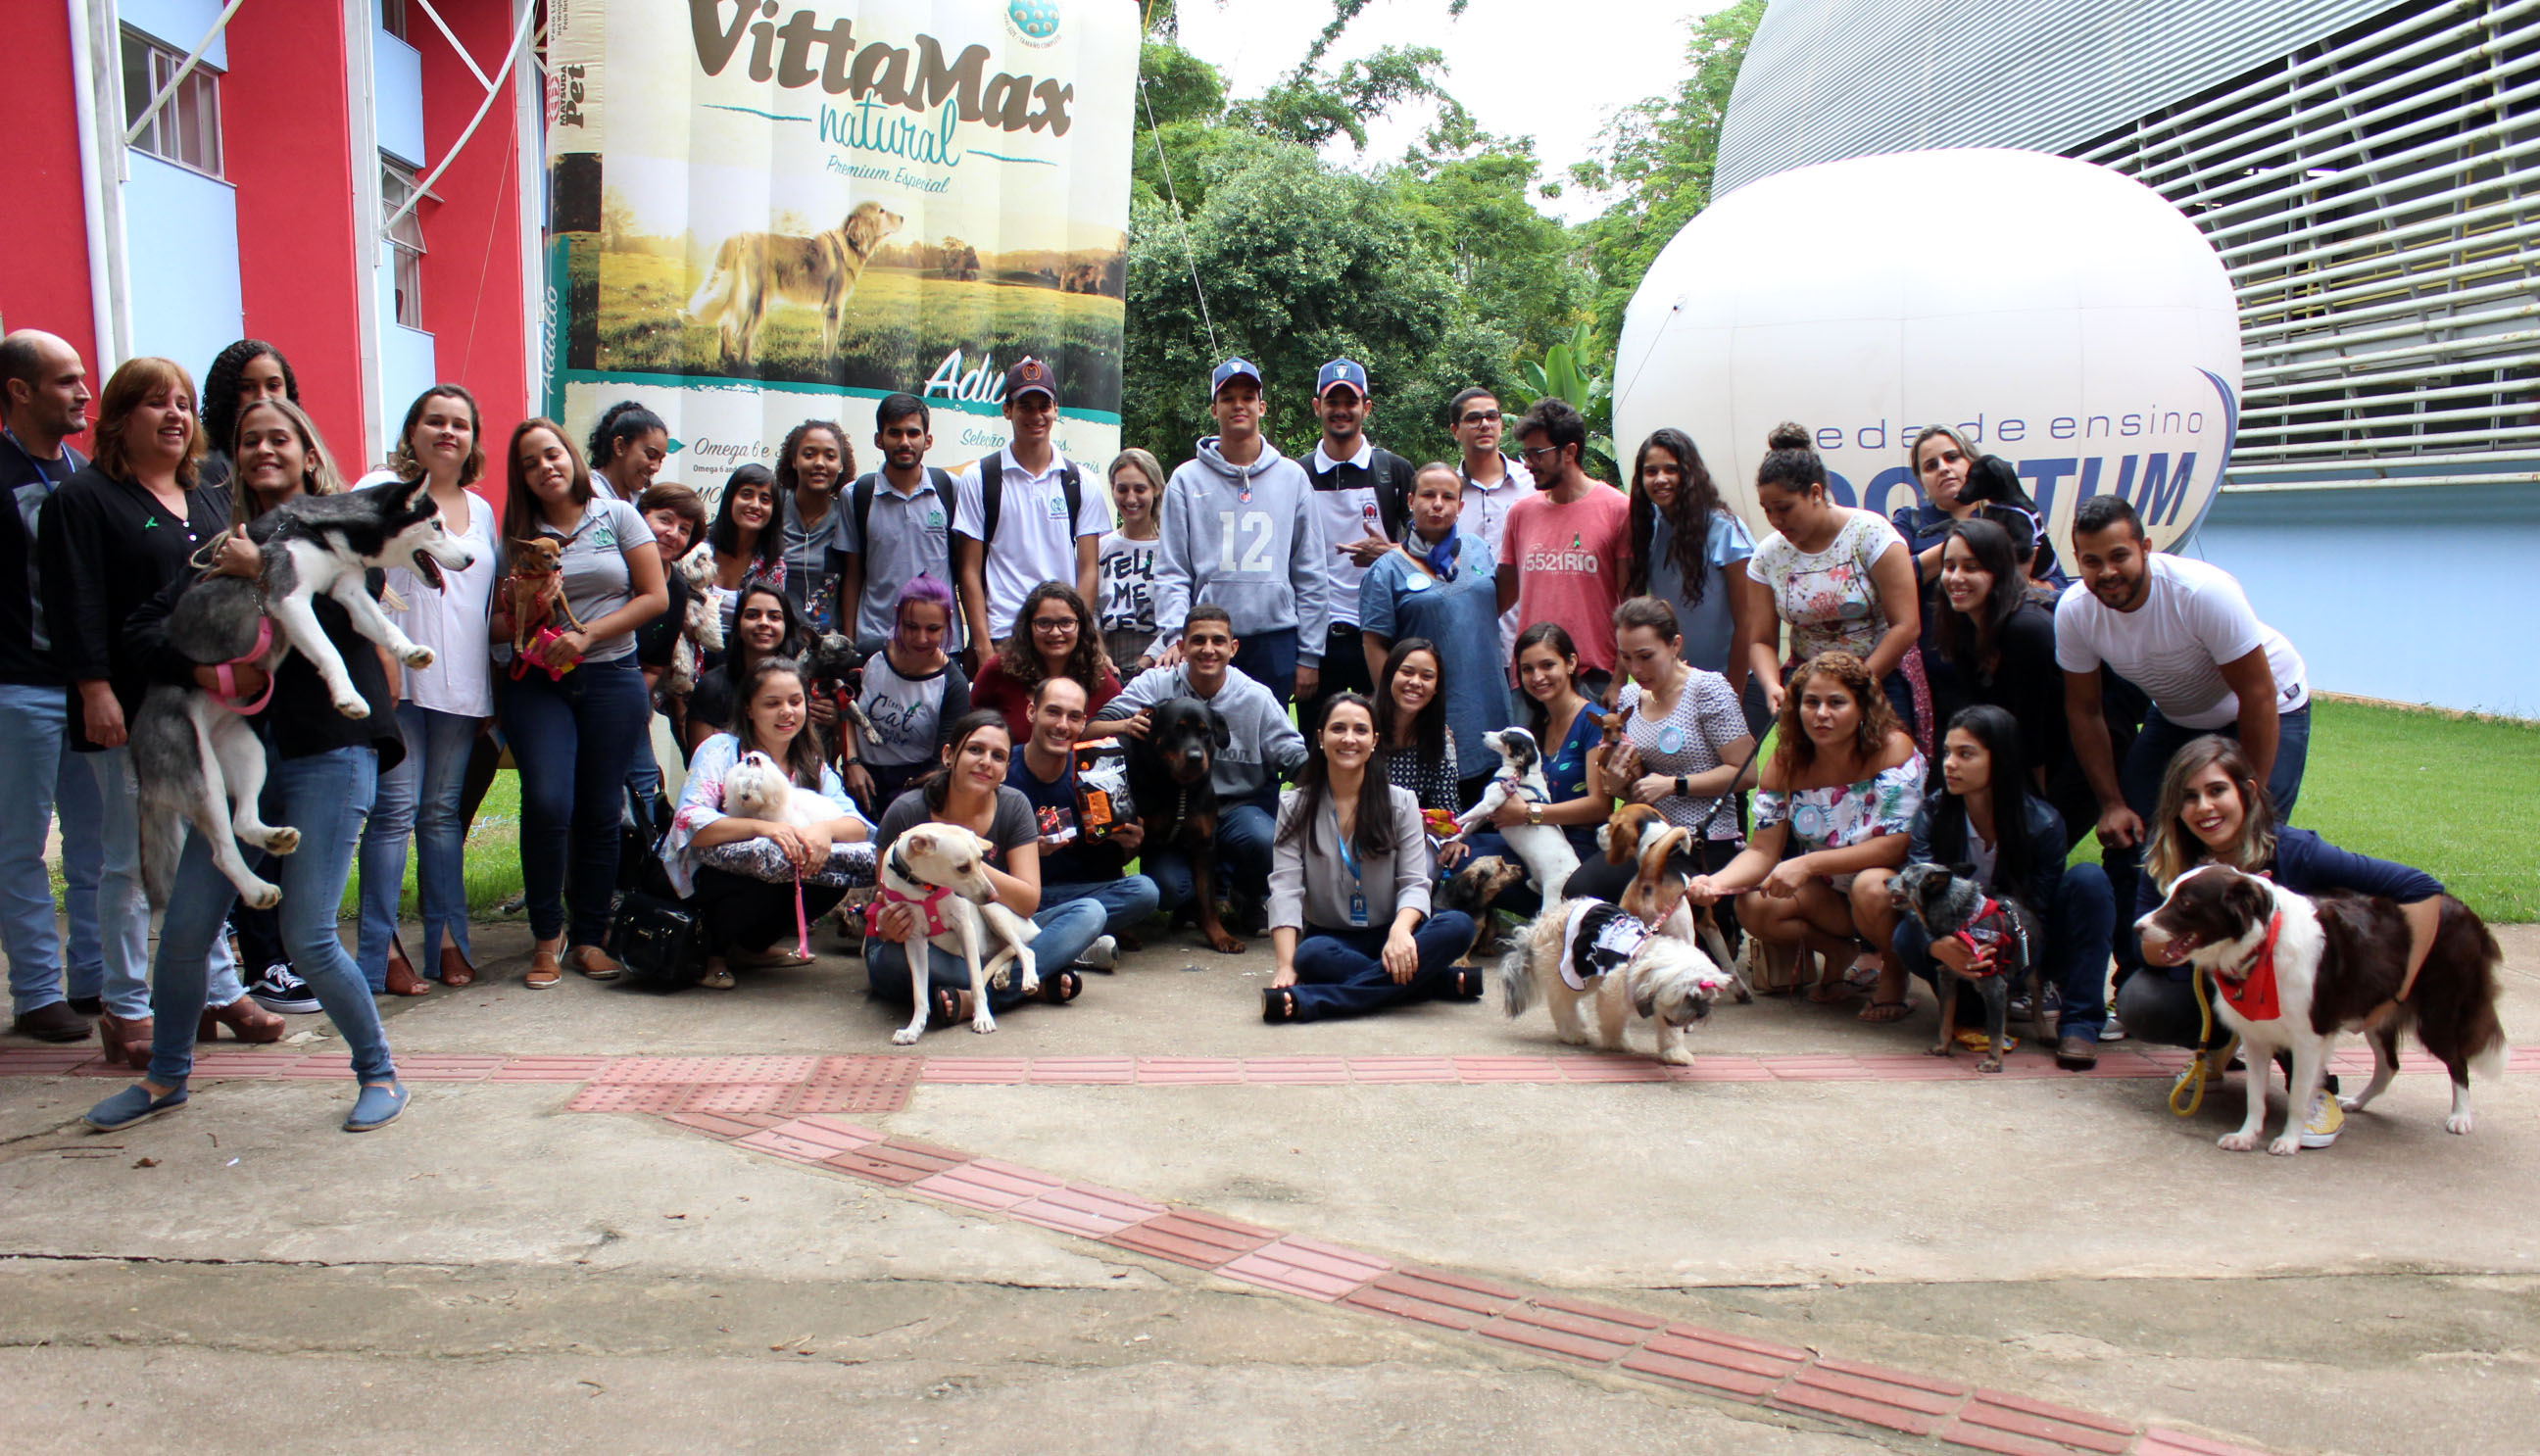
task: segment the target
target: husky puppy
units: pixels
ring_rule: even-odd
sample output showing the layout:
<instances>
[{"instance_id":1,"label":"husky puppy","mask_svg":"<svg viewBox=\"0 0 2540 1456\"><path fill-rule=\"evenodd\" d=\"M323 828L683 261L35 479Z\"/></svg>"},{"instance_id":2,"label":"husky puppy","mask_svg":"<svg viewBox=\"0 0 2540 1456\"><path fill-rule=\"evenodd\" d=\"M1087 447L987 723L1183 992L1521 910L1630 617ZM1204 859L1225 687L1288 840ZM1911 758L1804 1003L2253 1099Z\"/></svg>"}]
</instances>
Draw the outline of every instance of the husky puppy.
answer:
<instances>
[{"instance_id":1,"label":"husky puppy","mask_svg":"<svg viewBox=\"0 0 2540 1456\"><path fill-rule=\"evenodd\" d=\"M342 605L354 630L411 668L429 665L434 654L409 640L367 593L366 571L393 566L409 569L427 588L442 589L444 570L464 571L475 559L466 544L449 534L422 479L288 501L247 527L262 553L261 579L208 577L182 593L166 624L170 647L204 665L253 663L270 678L286 652L296 650L316 668L336 709L350 719L366 718L370 711L315 614L313 603L320 593ZM165 907L187 824L207 841L217 866L252 909L277 904L280 891L247 868L233 837L278 855L298 848L298 830L263 825L255 810L265 776L265 752L238 707L198 688L157 683L147 691L130 735L139 797L144 892L153 908Z\"/></svg>"},{"instance_id":2,"label":"husky puppy","mask_svg":"<svg viewBox=\"0 0 2540 1456\"><path fill-rule=\"evenodd\" d=\"M1735 986L1732 976L1690 940L1653 932L1628 912L1597 900L1555 901L1517 935L1517 946L1500 962L1499 973L1506 1008L1512 1018L1521 1015L1540 994L1547 1004L1561 1041L1576 1045L1591 1040L1581 1014L1583 1004L1593 1003L1597 1016L1596 1043L1605 1050L1622 1051L1627 1014L1653 1022L1660 1062L1689 1066L1694 1058L1684 1044L1684 1028L1707 1017L1719 994Z\"/></svg>"},{"instance_id":3,"label":"husky puppy","mask_svg":"<svg viewBox=\"0 0 2540 1456\"><path fill-rule=\"evenodd\" d=\"M1489 822L1501 804L1512 799L1541 804L1549 802L1549 789L1542 770L1543 756L1532 734L1525 728L1511 727L1483 734L1483 743L1501 756L1502 767L1474 806L1456 818L1457 831L1466 834ZM1517 824L1500 830L1512 852L1524 862L1539 893L1548 900L1560 895L1570 875L1579 868L1579 861L1562 828L1548 824Z\"/></svg>"},{"instance_id":4,"label":"husky puppy","mask_svg":"<svg viewBox=\"0 0 2540 1456\"><path fill-rule=\"evenodd\" d=\"M1971 952L1990 947L1993 953L1991 965L1960 973L1934 957L1940 1007L1940 1030L1931 1056L1951 1057L1956 1033L1957 987L1962 982L1974 988L1986 1006L1989 1047L1977 1070L1987 1074L2001 1073L2007 1030L2009 988L2028 975L2043 944L2039 923L2027 907L2007 896L1990 896L1967 864L1949 867L1922 862L1904 867L1887 883L1892 905L1921 926L1933 943L1956 936Z\"/></svg>"}]
</instances>

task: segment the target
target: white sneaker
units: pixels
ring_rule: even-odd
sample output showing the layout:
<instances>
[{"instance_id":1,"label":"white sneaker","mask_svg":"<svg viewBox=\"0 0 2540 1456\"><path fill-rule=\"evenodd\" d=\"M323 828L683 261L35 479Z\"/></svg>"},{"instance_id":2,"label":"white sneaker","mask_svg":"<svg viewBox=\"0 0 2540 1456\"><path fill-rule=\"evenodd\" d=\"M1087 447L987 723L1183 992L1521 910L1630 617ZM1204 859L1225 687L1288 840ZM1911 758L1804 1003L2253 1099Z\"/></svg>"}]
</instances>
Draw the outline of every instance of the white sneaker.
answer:
<instances>
[{"instance_id":1,"label":"white sneaker","mask_svg":"<svg viewBox=\"0 0 2540 1456\"><path fill-rule=\"evenodd\" d=\"M1115 969L1117 962L1117 944L1114 936L1107 934L1096 937L1077 959L1076 964L1089 969L1108 972Z\"/></svg>"},{"instance_id":2,"label":"white sneaker","mask_svg":"<svg viewBox=\"0 0 2540 1456\"><path fill-rule=\"evenodd\" d=\"M2323 1091L2316 1094L2299 1139L2300 1146L2307 1149L2328 1147L2337 1141L2346 1117L2337 1097Z\"/></svg>"},{"instance_id":3,"label":"white sneaker","mask_svg":"<svg viewBox=\"0 0 2540 1456\"><path fill-rule=\"evenodd\" d=\"M2098 1032L2098 1040L2104 1043L2124 1040L2128 1034L2124 1026L2112 1009Z\"/></svg>"}]
</instances>

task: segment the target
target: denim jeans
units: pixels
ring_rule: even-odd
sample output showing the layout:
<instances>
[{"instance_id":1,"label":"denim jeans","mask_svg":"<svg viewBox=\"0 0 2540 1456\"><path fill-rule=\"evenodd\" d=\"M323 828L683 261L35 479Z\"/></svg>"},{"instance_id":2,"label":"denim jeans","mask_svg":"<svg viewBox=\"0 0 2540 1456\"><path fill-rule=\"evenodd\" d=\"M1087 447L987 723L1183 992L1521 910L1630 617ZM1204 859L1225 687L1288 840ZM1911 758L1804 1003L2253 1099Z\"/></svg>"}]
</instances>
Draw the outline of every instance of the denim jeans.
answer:
<instances>
[{"instance_id":1,"label":"denim jeans","mask_svg":"<svg viewBox=\"0 0 2540 1456\"><path fill-rule=\"evenodd\" d=\"M96 780L65 744L65 699L61 687L0 683L0 950L7 954L13 1015L24 1015L66 998L99 997L105 977L97 915L102 851ZM58 818L61 830L69 954L64 955L43 855L47 827Z\"/></svg>"},{"instance_id":2,"label":"denim jeans","mask_svg":"<svg viewBox=\"0 0 2540 1456\"><path fill-rule=\"evenodd\" d=\"M360 912L356 960L373 992L385 990L388 952L397 925L410 831L417 849L417 882L424 932L413 963L418 974L437 977L440 945L445 932L463 956L470 954L464 879L464 835L458 816L464 774L481 720L399 702L395 710L405 754L394 768L379 775L377 796L359 850Z\"/></svg>"},{"instance_id":3,"label":"denim jeans","mask_svg":"<svg viewBox=\"0 0 2540 1456\"><path fill-rule=\"evenodd\" d=\"M103 996L106 1011L126 1020L152 1015L151 961L148 939L150 913L140 871L138 801L128 746L85 754L99 797L103 864L97 897L99 935L104 963ZM218 933L221 917L215 917L212 930L204 938L210 1005L229 1005L246 994L226 937ZM167 964L164 929L158 963ZM187 1013L186 1034L192 1036L195 1017Z\"/></svg>"},{"instance_id":4,"label":"denim jeans","mask_svg":"<svg viewBox=\"0 0 2540 1456\"><path fill-rule=\"evenodd\" d=\"M277 862L282 933L296 972L309 983L351 1053L353 1073L363 1082L387 1081L395 1072L373 997L337 933L342 895L376 792L377 752L366 744L273 762L286 821L302 832L300 848ZM163 924L150 1006L156 1018L149 1080L160 1085L181 1084L190 1073L198 1014L219 993L206 994L205 960L238 892L212 864L209 846L189 828Z\"/></svg>"},{"instance_id":5,"label":"denim jeans","mask_svg":"<svg viewBox=\"0 0 2540 1456\"><path fill-rule=\"evenodd\" d=\"M2065 869L2053 904L2040 910L2044 923L2040 966L2043 983L2061 991L2058 1037L2080 1035L2094 1041L2107 1018L2108 949L2115 917L2115 904L2106 874L2098 866L2084 864ZM1909 917L1900 920L1891 943L1905 969L1937 988L1937 971L1923 928ZM1968 1024L1961 1005L1960 1025Z\"/></svg>"},{"instance_id":6,"label":"denim jeans","mask_svg":"<svg viewBox=\"0 0 2540 1456\"><path fill-rule=\"evenodd\" d=\"M1240 633L1232 664L1268 689L1284 711L1293 701L1299 651L1299 629L1291 628Z\"/></svg>"},{"instance_id":7,"label":"denim jeans","mask_svg":"<svg viewBox=\"0 0 2540 1456\"><path fill-rule=\"evenodd\" d=\"M2210 729L2188 728L2173 725L2154 707L2147 712L2143 726L2118 769L2124 802L2144 819L2149 835L2162 778L2177 751L2195 738L2212 732L2237 740L2237 724ZM2308 704L2279 717L2279 742L2266 786L2280 824L2291 824L2305 769L2310 719ZM2125 933L2116 937L2114 947L2121 981L2142 966L2140 944L2132 930L2141 872L2142 846L2109 849L2102 857Z\"/></svg>"},{"instance_id":8,"label":"denim jeans","mask_svg":"<svg viewBox=\"0 0 2540 1456\"><path fill-rule=\"evenodd\" d=\"M1102 931L1105 917L1100 903L1087 897L1040 909L1031 919L1039 931L1030 943L1041 984L1047 986L1056 971L1073 963ZM900 1006L909 1006L912 989L907 947L900 942L868 936L864 943L864 959L872 992L880 999ZM970 989L967 963L960 954L929 944L929 987L962 991ZM1000 1013L1023 1000L1020 978L1010 970L1003 987L988 987L989 1009Z\"/></svg>"},{"instance_id":9,"label":"denim jeans","mask_svg":"<svg viewBox=\"0 0 2540 1456\"><path fill-rule=\"evenodd\" d=\"M1449 996L1455 969L1453 963L1470 948L1474 932L1472 919L1458 911L1441 911L1429 917L1414 934L1419 965L1409 983L1396 983L1382 965L1379 957L1390 928L1339 929L1305 927L1294 956L1298 982L1294 989L1297 1021L1356 1015L1392 1005Z\"/></svg>"},{"instance_id":10,"label":"denim jeans","mask_svg":"<svg viewBox=\"0 0 2540 1456\"><path fill-rule=\"evenodd\" d=\"M1239 888L1257 898L1266 896L1272 854L1274 824L1270 812L1254 802L1221 809L1216 832L1216 851L1228 873L1220 882L1220 888ZM1160 907L1168 911L1192 899L1196 889L1190 860L1180 852L1160 850L1142 855L1141 867L1157 886Z\"/></svg>"},{"instance_id":11,"label":"denim jeans","mask_svg":"<svg viewBox=\"0 0 2540 1456\"><path fill-rule=\"evenodd\" d=\"M1040 915L1045 915L1056 906L1088 901L1103 910L1104 918L1087 938L1087 944L1103 934L1118 935L1130 931L1155 913L1161 901L1157 883L1147 875L1137 874L1103 882L1043 885ZM1049 942L1047 928L1034 943L1037 953ZM1083 952L1081 946L1068 959L1072 961Z\"/></svg>"},{"instance_id":12,"label":"denim jeans","mask_svg":"<svg viewBox=\"0 0 2540 1456\"><path fill-rule=\"evenodd\" d=\"M567 905L571 910L569 945L600 945L605 938L617 875L625 777L632 758L648 732L651 699L631 655L619 659L582 663L556 681L536 669L515 680L505 668L496 675L497 712L520 770L522 804L521 858L531 930L543 941L567 931Z\"/></svg>"}]
</instances>

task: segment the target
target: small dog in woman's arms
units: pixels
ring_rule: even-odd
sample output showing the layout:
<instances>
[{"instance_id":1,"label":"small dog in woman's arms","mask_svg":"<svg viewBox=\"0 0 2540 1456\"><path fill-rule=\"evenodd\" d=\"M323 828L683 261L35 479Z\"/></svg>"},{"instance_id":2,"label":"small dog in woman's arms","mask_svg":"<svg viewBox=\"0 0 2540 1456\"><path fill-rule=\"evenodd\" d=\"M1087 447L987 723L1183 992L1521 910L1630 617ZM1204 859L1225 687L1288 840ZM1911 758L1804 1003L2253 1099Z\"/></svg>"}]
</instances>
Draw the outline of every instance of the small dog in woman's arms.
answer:
<instances>
[{"instance_id":1,"label":"small dog in woman's arms","mask_svg":"<svg viewBox=\"0 0 2540 1456\"><path fill-rule=\"evenodd\" d=\"M724 784L725 812L745 819L807 827L839 817L834 807L816 794L799 792L781 766L766 752L753 751L742 754L726 773Z\"/></svg>"},{"instance_id":2,"label":"small dog in woman's arms","mask_svg":"<svg viewBox=\"0 0 2540 1456\"><path fill-rule=\"evenodd\" d=\"M1516 936L1516 946L1502 960L1498 971L1508 1015L1519 1017L1539 996L1547 1005L1560 1040L1576 1046L1592 1040L1582 1010L1592 1004L1597 1022L1592 1039L1603 1050L1624 1051L1626 1022L1634 1015L1653 1024L1658 1060L1671 1065L1690 1065L1694 1059L1684 1043L1686 1028L1708 1017L1717 998L1736 985L1733 976L1689 939L1656 932L1622 908L1594 899L1555 901Z\"/></svg>"},{"instance_id":3,"label":"small dog in woman's arms","mask_svg":"<svg viewBox=\"0 0 2540 1456\"><path fill-rule=\"evenodd\" d=\"M2025 982L2042 945L2040 922L2029 908L2010 896L1989 894L1969 864L1947 867L1919 862L1902 867L1887 882L1891 905L1923 929L1933 946L1954 938L1969 952L1969 969L1959 972L1937 954L1933 956L1940 1012L1940 1036L1930 1055L1945 1058L1953 1055L1956 1035L1957 990L1961 983L1974 989L1986 1007L1988 1047L1976 1070L1997 1075L2003 1068L2011 987Z\"/></svg>"},{"instance_id":4,"label":"small dog in woman's arms","mask_svg":"<svg viewBox=\"0 0 2540 1456\"><path fill-rule=\"evenodd\" d=\"M1533 735L1524 728L1512 727L1485 733L1482 742L1501 757L1501 767L1474 805L1456 818L1457 829L1464 834L1490 824L1500 805L1512 799L1537 804L1550 802L1542 755ZM1551 824L1516 824L1499 830L1511 851L1524 863L1540 895L1548 900L1559 895L1580 863L1562 828Z\"/></svg>"},{"instance_id":5,"label":"small dog in woman's arms","mask_svg":"<svg viewBox=\"0 0 2540 1456\"><path fill-rule=\"evenodd\" d=\"M2406 973L2411 935L2401 907L2391 899L2343 893L2306 897L2222 865L2201 865L2176 878L2160 906L2136 924L2148 965L2190 965L2215 977L2214 1014L2246 1047L2246 1115L2240 1128L2218 1141L2226 1151L2255 1148L2264 1130L2268 1069L2277 1050L2289 1051L2293 1062L2287 1130L2267 1146L2277 1155L2293 1154L2338 1035L2362 1031L2374 1052L2375 1071L2364 1091L2340 1103L2348 1111L2362 1111L2387 1087L2398 1067L2397 1039L2410 1029L2450 1074L2453 1103L2443 1126L2454 1135L2471 1132L2470 1075L2494 1080L2504 1073L2508 1045L2496 1008L2501 949L2477 914L2449 895L2440 897L2435 937L2417 976Z\"/></svg>"}]
</instances>

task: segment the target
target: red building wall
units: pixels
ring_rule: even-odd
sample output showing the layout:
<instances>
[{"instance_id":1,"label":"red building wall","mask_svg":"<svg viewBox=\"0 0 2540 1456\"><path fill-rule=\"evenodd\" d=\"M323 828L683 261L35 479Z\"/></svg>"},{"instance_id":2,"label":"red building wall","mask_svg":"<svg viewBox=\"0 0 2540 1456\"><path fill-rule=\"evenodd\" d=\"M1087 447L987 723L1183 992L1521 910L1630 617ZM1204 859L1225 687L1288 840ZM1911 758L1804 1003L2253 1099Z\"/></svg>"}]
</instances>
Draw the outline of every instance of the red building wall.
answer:
<instances>
[{"instance_id":1,"label":"red building wall","mask_svg":"<svg viewBox=\"0 0 2540 1456\"><path fill-rule=\"evenodd\" d=\"M0 328L42 328L71 342L94 373L99 363L95 334L67 6L54 2L9 7L0 56L0 198L6 198L6 225L0 227Z\"/></svg>"},{"instance_id":2,"label":"red building wall","mask_svg":"<svg viewBox=\"0 0 2540 1456\"><path fill-rule=\"evenodd\" d=\"M231 21L226 36L230 66L223 97L227 172L238 192L241 293L247 334L270 341L291 361L303 401L347 469L363 461L367 414L359 341L359 301L368 280L358 262L343 9L342 5L244 6Z\"/></svg>"}]
</instances>

